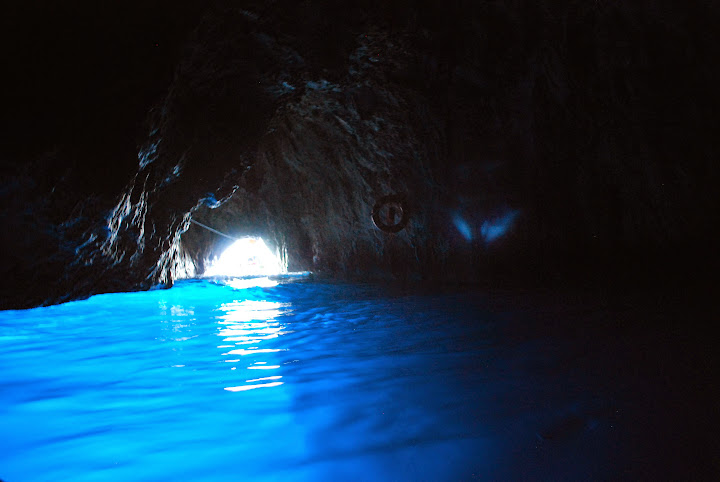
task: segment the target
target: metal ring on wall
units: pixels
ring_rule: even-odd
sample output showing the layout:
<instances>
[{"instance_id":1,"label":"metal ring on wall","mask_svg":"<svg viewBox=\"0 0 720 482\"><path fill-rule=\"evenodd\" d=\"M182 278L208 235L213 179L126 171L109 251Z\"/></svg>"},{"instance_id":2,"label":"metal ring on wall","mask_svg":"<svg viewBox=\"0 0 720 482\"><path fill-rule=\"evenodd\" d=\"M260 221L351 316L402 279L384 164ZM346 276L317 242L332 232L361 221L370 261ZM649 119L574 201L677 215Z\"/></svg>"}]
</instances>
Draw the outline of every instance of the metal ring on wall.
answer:
<instances>
[{"instance_id":1,"label":"metal ring on wall","mask_svg":"<svg viewBox=\"0 0 720 482\"><path fill-rule=\"evenodd\" d=\"M405 196L403 195L394 194L381 197L375 204L372 211L372 221L377 228L388 233L397 233L406 227L409 220L409 213L407 208Z\"/></svg>"}]
</instances>

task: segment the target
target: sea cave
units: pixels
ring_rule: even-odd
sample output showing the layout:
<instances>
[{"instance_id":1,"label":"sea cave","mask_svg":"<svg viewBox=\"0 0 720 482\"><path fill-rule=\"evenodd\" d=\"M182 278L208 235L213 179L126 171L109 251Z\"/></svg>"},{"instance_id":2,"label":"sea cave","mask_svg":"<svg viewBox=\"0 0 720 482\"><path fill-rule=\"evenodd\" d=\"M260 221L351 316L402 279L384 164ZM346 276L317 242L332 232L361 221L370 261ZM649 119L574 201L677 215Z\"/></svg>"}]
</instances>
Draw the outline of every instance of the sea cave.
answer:
<instances>
[{"instance_id":1,"label":"sea cave","mask_svg":"<svg viewBox=\"0 0 720 482\"><path fill-rule=\"evenodd\" d=\"M112 4L76 1L18 3L5 9L1 36L6 49L0 211L2 250L0 297L0 423L6 435L0 445L0 477L5 482L51 480L658 480L714 480L720 472L717 399L719 362L711 335L717 309L720 123L718 7L715 2L506 1L242 0L125 2Z\"/></svg>"}]
</instances>

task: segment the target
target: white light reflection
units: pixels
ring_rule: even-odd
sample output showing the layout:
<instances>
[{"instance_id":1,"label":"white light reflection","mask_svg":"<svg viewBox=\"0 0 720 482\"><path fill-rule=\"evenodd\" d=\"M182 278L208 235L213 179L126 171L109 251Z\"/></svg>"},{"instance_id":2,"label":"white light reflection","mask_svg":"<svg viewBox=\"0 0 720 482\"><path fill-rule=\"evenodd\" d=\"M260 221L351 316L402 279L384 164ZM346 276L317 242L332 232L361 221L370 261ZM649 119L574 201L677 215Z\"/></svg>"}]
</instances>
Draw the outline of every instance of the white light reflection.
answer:
<instances>
[{"instance_id":1,"label":"white light reflection","mask_svg":"<svg viewBox=\"0 0 720 482\"><path fill-rule=\"evenodd\" d=\"M158 313L161 318L161 328L163 336L158 338L163 341L184 342L198 337L200 335L194 334L196 318L194 306L170 305L167 300L162 299L158 301Z\"/></svg>"},{"instance_id":2,"label":"white light reflection","mask_svg":"<svg viewBox=\"0 0 720 482\"><path fill-rule=\"evenodd\" d=\"M233 288L238 289L244 289L256 287L266 288L271 287L277 286L279 283L266 277L261 277L259 278L235 278L225 281L225 284Z\"/></svg>"},{"instance_id":3,"label":"white light reflection","mask_svg":"<svg viewBox=\"0 0 720 482\"><path fill-rule=\"evenodd\" d=\"M260 388L275 387L283 384L285 382L271 382L271 383L251 385L246 385L231 387L225 387L224 390L234 392L245 391Z\"/></svg>"},{"instance_id":4,"label":"white light reflection","mask_svg":"<svg viewBox=\"0 0 720 482\"><path fill-rule=\"evenodd\" d=\"M246 381L247 383L260 381L271 380L275 380L280 379L283 377L281 376L268 376L270 377L265 377L247 380Z\"/></svg>"},{"instance_id":5,"label":"white light reflection","mask_svg":"<svg viewBox=\"0 0 720 482\"><path fill-rule=\"evenodd\" d=\"M221 305L220 309L223 313L218 318L218 336L222 337L224 343L217 347L222 349L233 348L222 353L223 357L228 357L223 361L235 365L231 369L240 369L236 372L239 376L245 370L273 370L278 369L282 366L275 360L269 362L264 358L276 353L288 351L284 348L279 348L268 344L287 332L284 325L276 319L289 312L290 303L283 303L267 301L243 300ZM224 387L226 391L236 392L282 385L283 382L273 381L283 377L279 376L255 378L248 376L244 385ZM242 361L236 357L239 355L245 358L252 357L249 366L237 365ZM253 383L266 381L269 383Z\"/></svg>"},{"instance_id":6,"label":"white light reflection","mask_svg":"<svg viewBox=\"0 0 720 482\"><path fill-rule=\"evenodd\" d=\"M277 352L286 351L286 349L263 349L252 348L248 349L242 349L232 350L222 355L250 355L260 353L270 353Z\"/></svg>"},{"instance_id":7,"label":"white light reflection","mask_svg":"<svg viewBox=\"0 0 720 482\"><path fill-rule=\"evenodd\" d=\"M283 308L290 307L290 303L284 303L265 301L244 300L240 302L225 303L219 308L227 313L220 317L226 322L236 323L241 322L256 321L260 322L267 321L271 321L285 312L287 310L280 310Z\"/></svg>"}]
</instances>

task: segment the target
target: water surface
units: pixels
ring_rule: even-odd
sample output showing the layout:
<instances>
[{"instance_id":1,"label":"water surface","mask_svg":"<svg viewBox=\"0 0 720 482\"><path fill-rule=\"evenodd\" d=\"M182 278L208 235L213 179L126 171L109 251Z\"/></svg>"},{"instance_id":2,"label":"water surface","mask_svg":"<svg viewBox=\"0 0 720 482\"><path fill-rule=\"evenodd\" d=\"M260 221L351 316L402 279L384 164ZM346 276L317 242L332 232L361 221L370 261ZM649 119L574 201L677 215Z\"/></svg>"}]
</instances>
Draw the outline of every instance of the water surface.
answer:
<instances>
[{"instance_id":1,"label":"water surface","mask_svg":"<svg viewBox=\"0 0 720 482\"><path fill-rule=\"evenodd\" d=\"M578 316L604 326L616 316L578 310L546 316L534 306L475 292L422 294L390 292L380 287L287 280L259 287L194 280L181 282L170 290L99 295L86 300L30 310L0 312L0 475L6 482L52 480L90 481L95 480L566 480L619 479L626 475L651 473L659 452L653 448L647 431L657 418L637 422L637 414L646 413L645 397L629 396L646 377L620 373L628 367L627 342L573 328Z\"/></svg>"}]
</instances>

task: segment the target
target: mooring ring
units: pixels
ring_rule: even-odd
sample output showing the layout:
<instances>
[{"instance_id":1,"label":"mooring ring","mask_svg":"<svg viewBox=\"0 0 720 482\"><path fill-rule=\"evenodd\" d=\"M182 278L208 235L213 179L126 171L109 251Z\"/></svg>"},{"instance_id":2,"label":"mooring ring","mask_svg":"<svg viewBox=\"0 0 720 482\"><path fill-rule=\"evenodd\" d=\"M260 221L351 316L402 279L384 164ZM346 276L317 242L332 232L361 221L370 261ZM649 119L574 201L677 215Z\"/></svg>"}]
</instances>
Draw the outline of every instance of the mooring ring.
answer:
<instances>
[{"instance_id":1,"label":"mooring ring","mask_svg":"<svg viewBox=\"0 0 720 482\"><path fill-rule=\"evenodd\" d=\"M385 232L392 233L397 233L406 227L409 220L409 213L407 208L405 196L403 195L394 194L381 197L375 204L372 211L372 221L377 228Z\"/></svg>"}]
</instances>

